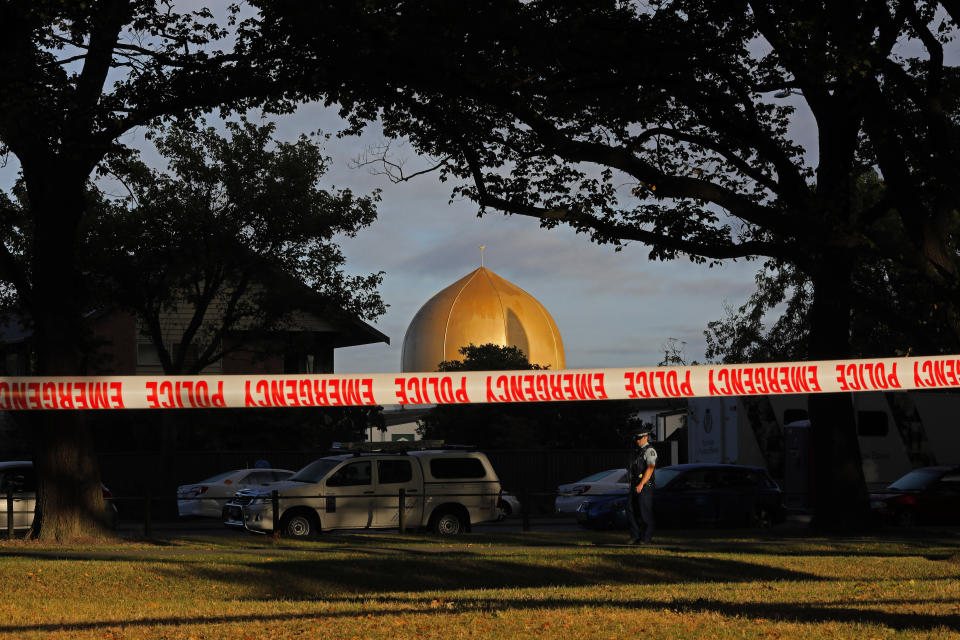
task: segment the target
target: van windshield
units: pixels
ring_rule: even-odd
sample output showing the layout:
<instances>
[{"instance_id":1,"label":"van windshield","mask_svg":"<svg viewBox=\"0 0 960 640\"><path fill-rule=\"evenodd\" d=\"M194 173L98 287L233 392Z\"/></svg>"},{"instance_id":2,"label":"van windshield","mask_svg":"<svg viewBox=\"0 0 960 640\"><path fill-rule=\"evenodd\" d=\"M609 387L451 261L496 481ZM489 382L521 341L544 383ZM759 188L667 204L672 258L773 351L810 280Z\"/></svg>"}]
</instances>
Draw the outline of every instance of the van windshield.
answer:
<instances>
[{"instance_id":1,"label":"van windshield","mask_svg":"<svg viewBox=\"0 0 960 640\"><path fill-rule=\"evenodd\" d=\"M316 483L323 479L333 468L340 464L341 460L331 459L319 459L309 464L298 471L292 476L287 480L308 483Z\"/></svg>"}]
</instances>

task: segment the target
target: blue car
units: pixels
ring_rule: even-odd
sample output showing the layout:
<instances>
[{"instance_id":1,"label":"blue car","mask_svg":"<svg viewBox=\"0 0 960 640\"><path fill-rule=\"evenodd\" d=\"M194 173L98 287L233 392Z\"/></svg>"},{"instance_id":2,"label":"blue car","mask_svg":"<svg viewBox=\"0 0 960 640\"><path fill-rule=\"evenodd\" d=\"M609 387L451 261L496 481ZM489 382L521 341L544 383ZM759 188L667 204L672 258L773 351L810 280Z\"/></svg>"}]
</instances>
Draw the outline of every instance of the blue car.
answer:
<instances>
[{"instance_id":1,"label":"blue car","mask_svg":"<svg viewBox=\"0 0 960 640\"><path fill-rule=\"evenodd\" d=\"M655 470L654 513L658 526L690 527L703 525L714 526L748 526L766 528L783 521L785 515L780 488L763 467L696 463L675 465ZM627 495L590 497L582 503L576 515L581 526L593 528L627 528Z\"/></svg>"}]
</instances>

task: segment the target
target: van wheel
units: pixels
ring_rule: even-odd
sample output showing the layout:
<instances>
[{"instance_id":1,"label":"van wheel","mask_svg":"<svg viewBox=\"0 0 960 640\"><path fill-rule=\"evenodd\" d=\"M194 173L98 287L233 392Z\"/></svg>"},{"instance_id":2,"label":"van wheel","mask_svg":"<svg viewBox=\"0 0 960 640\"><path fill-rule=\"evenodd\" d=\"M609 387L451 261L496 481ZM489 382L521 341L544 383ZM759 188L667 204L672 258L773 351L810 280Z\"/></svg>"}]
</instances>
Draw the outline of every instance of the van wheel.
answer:
<instances>
[{"instance_id":1,"label":"van wheel","mask_svg":"<svg viewBox=\"0 0 960 640\"><path fill-rule=\"evenodd\" d=\"M281 532L286 537L304 538L314 536L318 534L320 530L320 525L319 520L316 516L304 511L299 511L291 514L284 514L281 520Z\"/></svg>"},{"instance_id":2,"label":"van wheel","mask_svg":"<svg viewBox=\"0 0 960 640\"><path fill-rule=\"evenodd\" d=\"M434 516L430 527L433 532L442 536L458 535L464 532L466 528L466 523L462 516L452 511L447 511Z\"/></svg>"}]
</instances>

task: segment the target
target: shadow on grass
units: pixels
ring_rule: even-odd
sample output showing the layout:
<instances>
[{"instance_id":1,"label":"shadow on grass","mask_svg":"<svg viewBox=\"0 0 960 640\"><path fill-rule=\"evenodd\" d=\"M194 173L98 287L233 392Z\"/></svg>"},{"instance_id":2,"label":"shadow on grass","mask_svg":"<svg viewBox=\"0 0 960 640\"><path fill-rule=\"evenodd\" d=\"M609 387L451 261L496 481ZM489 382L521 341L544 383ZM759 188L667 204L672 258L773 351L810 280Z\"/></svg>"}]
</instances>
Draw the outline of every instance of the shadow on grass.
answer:
<instances>
[{"instance_id":1,"label":"shadow on grass","mask_svg":"<svg viewBox=\"0 0 960 640\"><path fill-rule=\"evenodd\" d=\"M782 535L776 532L762 534L749 530L677 530L658 532L657 545L666 550L699 553L731 553L741 555L775 555L813 557L871 557L896 556L937 557L960 545L960 529L945 530L944 529L907 531L898 535L828 536L808 531L806 535ZM627 538L627 533L616 531L588 531L577 537L600 545L621 543ZM497 540L502 542L513 541L520 545L523 534L518 537L498 535Z\"/></svg>"},{"instance_id":2,"label":"shadow on grass","mask_svg":"<svg viewBox=\"0 0 960 640\"><path fill-rule=\"evenodd\" d=\"M648 599L571 598L521 599L512 598L480 601L448 602L444 609L435 608L430 598L408 598L387 597L364 601L366 607L335 612L321 611L289 613L182 617L174 616L67 623L44 623L20 625L0 625L0 633L72 632L89 631L120 626L130 630L167 626L255 623L351 618L361 614L370 619L410 614L433 615L467 613L512 612L592 608L599 612L614 609L658 611L668 608L672 611L693 614L713 613L732 618L746 618L776 623L820 624L826 623L871 624L897 631L912 632L927 631L940 628L955 629L960 627L960 615L897 612L898 607L928 604L921 600L880 600L870 603L884 606L884 610L814 605L796 602L758 603L726 602L703 599L677 599L666 602L652 602ZM356 603L357 599L327 599L325 604ZM384 605L384 609L370 609L369 604ZM942 604L957 604L957 600L937 601Z\"/></svg>"},{"instance_id":3,"label":"shadow on grass","mask_svg":"<svg viewBox=\"0 0 960 640\"><path fill-rule=\"evenodd\" d=\"M624 546L626 533L584 530L576 532L478 533L448 538L419 534L400 535L396 533L335 533L304 541L264 537L211 535L128 540L134 544L126 547L99 549L77 549L45 548L33 545L0 546L0 557L24 557L40 559L122 561L166 561L172 555L196 556L208 553L228 553L257 555L265 553L298 553L321 556L340 553L379 555L441 556L472 555L484 550L522 553L523 549L599 549ZM938 560L950 555L960 544L960 529L949 531L940 530L925 536L922 531L898 538L874 537L782 537L774 533L764 536L745 531L668 531L659 536L656 547L663 551L687 554L734 554L738 556L762 555L812 557L921 557Z\"/></svg>"},{"instance_id":4,"label":"shadow on grass","mask_svg":"<svg viewBox=\"0 0 960 640\"><path fill-rule=\"evenodd\" d=\"M671 584L689 582L820 581L819 577L802 572L733 560L639 553L595 553L586 557L569 556L555 559L517 560L502 557L458 554L426 558L407 555L351 557L331 557L313 560L275 559L270 562L255 562L240 564L190 567L191 576L209 581L245 587L243 597L248 599L271 600L277 597L296 600L356 593L372 595L391 592L456 591L478 589L564 587L588 586L602 584ZM173 580L183 576L169 575Z\"/></svg>"}]
</instances>

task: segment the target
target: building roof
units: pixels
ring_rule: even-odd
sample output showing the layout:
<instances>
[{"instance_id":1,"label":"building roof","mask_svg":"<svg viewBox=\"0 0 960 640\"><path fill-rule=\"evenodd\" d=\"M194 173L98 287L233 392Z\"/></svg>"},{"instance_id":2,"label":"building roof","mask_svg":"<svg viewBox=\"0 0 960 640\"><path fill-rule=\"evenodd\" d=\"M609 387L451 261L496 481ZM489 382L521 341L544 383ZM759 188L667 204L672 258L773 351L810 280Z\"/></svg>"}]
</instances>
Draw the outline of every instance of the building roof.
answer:
<instances>
[{"instance_id":1,"label":"building roof","mask_svg":"<svg viewBox=\"0 0 960 640\"><path fill-rule=\"evenodd\" d=\"M406 372L417 371L436 371L441 361L461 359L459 349L470 344L480 345L489 343L516 347L522 350L530 362L556 370L565 368L565 356L562 338L554 321L544 306L531 295L488 269L480 267L447 287L428 300L415 315L406 332L402 350L402 370Z\"/></svg>"}]
</instances>

